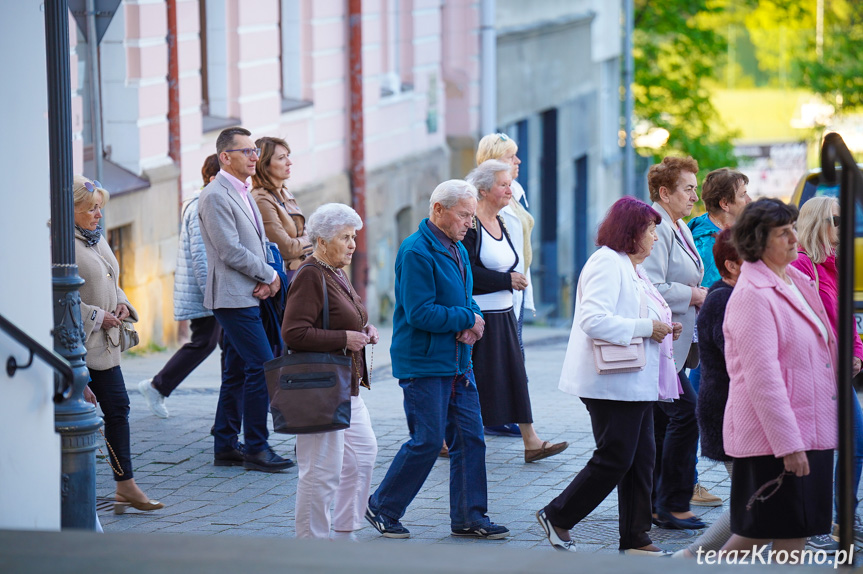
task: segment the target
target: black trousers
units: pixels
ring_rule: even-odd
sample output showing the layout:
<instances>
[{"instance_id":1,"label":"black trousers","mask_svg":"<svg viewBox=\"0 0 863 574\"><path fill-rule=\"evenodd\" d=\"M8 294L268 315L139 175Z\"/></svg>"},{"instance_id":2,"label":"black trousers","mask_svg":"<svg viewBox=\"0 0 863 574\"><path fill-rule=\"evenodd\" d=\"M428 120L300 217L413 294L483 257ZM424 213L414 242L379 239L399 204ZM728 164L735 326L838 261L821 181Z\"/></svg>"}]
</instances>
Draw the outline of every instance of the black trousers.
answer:
<instances>
[{"instance_id":1,"label":"black trousers","mask_svg":"<svg viewBox=\"0 0 863 574\"><path fill-rule=\"evenodd\" d=\"M551 523L557 527L570 529L588 515L617 487L618 493L620 549L640 548L652 543L648 533L652 527L650 499L655 453L653 426L653 402L632 402L581 398L589 412L597 448L589 461L562 493L544 508Z\"/></svg>"},{"instance_id":2,"label":"black trousers","mask_svg":"<svg viewBox=\"0 0 863 574\"><path fill-rule=\"evenodd\" d=\"M190 321L191 339L175 353L158 374L154 376L151 384L161 395L168 397L183 380L209 356L220 342L222 331L214 316L193 319Z\"/></svg>"},{"instance_id":3,"label":"black trousers","mask_svg":"<svg viewBox=\"0 0 863 574\"><path fill-rule=\"evenodd\" d=\"M683 369L677 374L684 392L679 399L672 402L656 402L654 409L654 428L656 448L656 462L654 472L654 507L656 511L677 512L685 512L689 510L695 481L696 453L699 433L695 411L697 395Z\"/></svg>"},{"instance_id":4,"label":"black trousers","mask_svg":"<svg viewBox=\"0 0 863 574\"><path fill-rule=\"evenodd\" d=\"M120 366L105 370L88 370L91 379L88 384L91 390L95 395L103 413L105 439L110 446L107 453L112 467L115 481L124 481L133 478L131 459L129 418L130 404ZM123 474L118 474L115 470L121 470Z\"/></svg>"}]
</instances>

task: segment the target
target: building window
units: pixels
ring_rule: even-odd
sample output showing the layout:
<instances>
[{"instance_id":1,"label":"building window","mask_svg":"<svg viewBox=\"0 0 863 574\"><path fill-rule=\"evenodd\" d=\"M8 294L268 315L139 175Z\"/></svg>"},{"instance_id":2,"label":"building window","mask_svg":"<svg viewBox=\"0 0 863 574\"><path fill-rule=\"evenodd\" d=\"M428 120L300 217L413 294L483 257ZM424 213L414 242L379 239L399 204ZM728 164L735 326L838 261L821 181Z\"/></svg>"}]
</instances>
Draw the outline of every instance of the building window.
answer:
<instances>
[{"instance_id":1,"label":"building window","mask_svg":"<svg viewBox=\"0 0 863 574\"><path fill-rule=\"evenodd\" d=\"M384 71L381 82L381 95L385 97L413 89L413 17L412 0L383 0L382 5L383 63L382 67Z\"/></svg>"},{"instance_id":2,"label":"building window","mask_svg":"<svg viewBox=\"0 0 863 574\"><path fill-rule=\"evenodd\" d=\"M302 67L302 55L301 0L280 0L280 21L279 25L280 41L280 80L281 108L283 112L307 106L311 103L303 100Z\"/></svg>"},{"instance_id":3,"label":"building window","mask_svg":"<svg viewBox=\"0 0 863 574\"><path fill-rule=\"evenodd\" d=\"M230 117L228 102L228 78L226 9L225 0L200 0L199 5L201 63L201 104L203 131L207 132L225 128L240 123L238 119Z\"/></svg>"}]
</instances>

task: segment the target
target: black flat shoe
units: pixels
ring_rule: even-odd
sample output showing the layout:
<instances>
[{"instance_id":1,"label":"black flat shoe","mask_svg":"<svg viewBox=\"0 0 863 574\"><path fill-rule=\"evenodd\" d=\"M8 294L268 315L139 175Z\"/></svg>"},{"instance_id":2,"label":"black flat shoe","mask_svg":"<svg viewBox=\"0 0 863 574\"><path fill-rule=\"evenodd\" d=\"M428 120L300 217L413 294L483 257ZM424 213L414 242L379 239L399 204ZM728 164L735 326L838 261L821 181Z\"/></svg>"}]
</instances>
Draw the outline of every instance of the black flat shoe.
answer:
<instances>
[{"instance_id":1,"label":"black flat shoe","mask_svg":"<svg viewBox=\"0 0 863 574\"><path fill-rule=\"evenodd\" d=\"M284 458L274 453L275 452L269 447L259 453L251 454L247 453L243 455L243 468L250 470L255 470L265 472L278 472L294 465L291 459Z\"/></svg>"},{"instance_id":2,"label":"black flat shoe","mask_svg":"<svg viewBox=\"0 0 863 574\"><path fill-rule=\"evenodd\" d=\"M676 518L669 512L665 512L659 511L655 524L659 527L664 529L687 530L694 530L706 528L708 525L695 516L684 519Z\"/></svg>"},{"instance_id":3,"label":"black flat shoe","mask_svg":"<svg viewBox=\"0 0 863 574\"><path fill-rule=\"evenodd\" d=\"M243 466L244 460L244 455L242 451L236 448L230 450L214 454L214 466Z\"/></svg>"}]
</instances>

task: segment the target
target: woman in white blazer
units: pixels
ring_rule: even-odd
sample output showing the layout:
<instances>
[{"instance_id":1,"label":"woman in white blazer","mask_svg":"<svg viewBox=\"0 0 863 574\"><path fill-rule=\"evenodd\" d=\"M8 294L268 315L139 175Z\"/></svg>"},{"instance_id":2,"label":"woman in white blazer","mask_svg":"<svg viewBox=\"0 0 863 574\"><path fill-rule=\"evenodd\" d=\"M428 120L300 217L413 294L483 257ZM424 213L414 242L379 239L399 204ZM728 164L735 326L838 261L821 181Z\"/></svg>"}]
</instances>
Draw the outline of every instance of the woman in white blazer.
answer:
<instances>
[{"instance_id":1,"label":"woman in white blazer","mask_svg":"<svg viewBox=\"0 0 863 574\"><path fill-rule=\"evenodd\" d=\"M563 391L580 397L589 412L597 447L591 459L561 494L536 514L552 546L559 550L576 551L568 531L589 514L617 487L619 503L620 537L619 549L623 553L657 556L668 554L653 545L648 533L651 528L651 492L655 451L653 431L653 405L656 400L671 400L678 397L679 389L671 353L672 341L681 333L682 325L671 322L671 311L640 265L652 250L661 216L648 205L632 197L624 197L613 205L599 228L596 243L600 248L589 258L579 278L575 314L559 386ZM640 339L644 342L646 363L644 368L636 372L599 374L594 358L594 339L625 347Z\"/></svg>"}]
</instances>

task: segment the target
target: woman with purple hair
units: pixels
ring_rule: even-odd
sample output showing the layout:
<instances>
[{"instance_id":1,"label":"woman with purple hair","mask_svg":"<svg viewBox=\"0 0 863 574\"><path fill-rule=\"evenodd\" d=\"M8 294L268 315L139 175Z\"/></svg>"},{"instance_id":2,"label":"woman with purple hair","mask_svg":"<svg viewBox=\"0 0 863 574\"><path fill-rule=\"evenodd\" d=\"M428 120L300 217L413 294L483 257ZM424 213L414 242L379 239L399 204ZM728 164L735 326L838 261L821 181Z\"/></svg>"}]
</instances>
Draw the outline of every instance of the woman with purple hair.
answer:
<instances>
[{"instance_id":1,"label":"woman with purple hair","mask_svg":"<svg viewBox=\"0 0 863 574\"><path fill-rule=\"evenodd\" d=\"M653 406L656 401L668 401L678 398L680 389L672 356L672 340L678 338L682 325L671 322L671 311L640 264L650 255L657 237L655 228L661 221L660 213L633 197L623 197L612 206L599 228L596 242L599 248L588 260L579 278L574 319L558 388L580 398L590 414L596 445L592 458L560 495L535 514L550 543L557 550L576 551L569 530L588 515L617 487L618 491L621 553L661 557L670 554L653 545L648 533L651 528L651 496L655 449L653 429ZM644 347L645 363L642 369L628 372L601 372L594 360L594 341L601 341L624 348L641 341Z\"/></svg>"}]
</instances>

